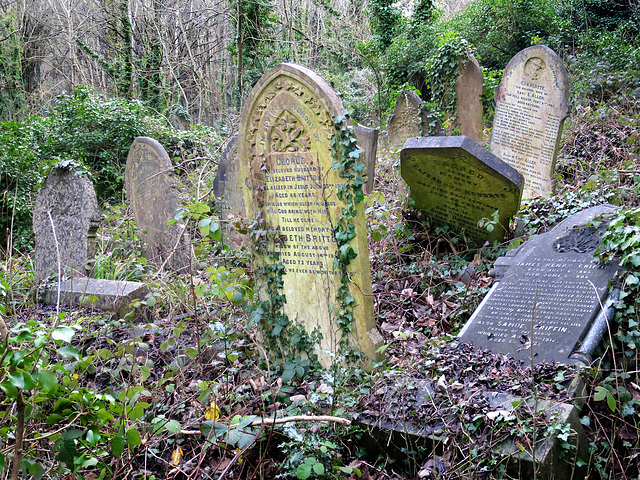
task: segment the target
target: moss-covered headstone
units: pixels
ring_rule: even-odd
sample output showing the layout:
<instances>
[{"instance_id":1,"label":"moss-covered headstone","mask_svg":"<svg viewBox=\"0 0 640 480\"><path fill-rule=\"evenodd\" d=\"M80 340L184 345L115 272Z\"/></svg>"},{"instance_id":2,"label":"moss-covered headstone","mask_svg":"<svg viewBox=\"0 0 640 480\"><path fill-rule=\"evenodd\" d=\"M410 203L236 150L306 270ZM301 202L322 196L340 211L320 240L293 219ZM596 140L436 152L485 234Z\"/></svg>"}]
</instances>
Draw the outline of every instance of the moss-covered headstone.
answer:
<instances>
[{"instance_id":1,"label":"moss-covered headstone","mask_svg":"<svg viewBox=\"0 0 640 480\"><path fill-rule=\"evenodd\" d=\"M183 225L178 222L167 224L174 219L179 207L178 197L175 188L176 181L173 175L174 167L166 151L158 141L147 137L137 137L132 144L128 155L125 173L125 186L134 216L136 225L141 230L141 237L145 245L144 255L148 259L161 264L165 264L175 269L182 269L190 266L190 242Z\"/></svg>"},{"instance_id":2,"label":"moss-covered headstone","mask_svg":"<svg viewBox=\"0 0 640 480\"><path fill-rule=\"evenodd\" d=\"M71 169L56 168L48 176L44 186L37 194L33 217L33 226L35 237L35 248L34 269L38 280L57 273L59 268L64 276L84 276L88 274L87 264L95 255L95 235L99 224L100 216L95 191L91 181L79 172Z\"/></svg>"},{"instance_id":3,"label":"moss-covered headstone","mask_svg":"<svg viewBox=\"0 0 640 480\"><path fill-rule=\"evenodd\" d=\"M367 240L363 203L347 206L336 195L345 182L333 164L331 142L336 133L334 117L343 113L343 103L327 82L311 70L295 64L283 64L266 73L253 89L242 111L239 139L240 174L245 186L245 202L250 220L255 220L254 239L258 237L254 256L261 298L267 298L266 285L277 264L283 265L282 286L278 291L287 298L283 310L289 322L281 328L265 320L260 323L266 335L282 335L282 330L297 324L303 326L307 333L318 332L323 336L315 349L322 366L329 366L339 354L343 330L336 320L343 309L353 309L352 333L348 335L349 346L363 353L366 364L375 357L381 338L375 327ZM357 209L353 226L356 236L349 243L358 256L348 265L350 295L346 302L336 300L336 293L343 283L335 262L337 247L335 232L343 208Z\"/></svg>"},{"instance_id":4,"label":"moss-covered headstone","mask_svg":"<svg viewBox=\"0 0 640 480\"><path fill-rule=\"evenodd\" d=\"M435 224L448 225L479 241L502 241L507 231L510 218L519 210L521 191L524 180L521 174L471 139L465 136L453 136L451 137L432 137L412 138L407 141L401 153L401 173L411 190L411 197L416 208L425 212ZM489 223L489 228L477 226L481 219L486 219L491 222L497 220L496 224Z\"/></svg>"}]
</instances>

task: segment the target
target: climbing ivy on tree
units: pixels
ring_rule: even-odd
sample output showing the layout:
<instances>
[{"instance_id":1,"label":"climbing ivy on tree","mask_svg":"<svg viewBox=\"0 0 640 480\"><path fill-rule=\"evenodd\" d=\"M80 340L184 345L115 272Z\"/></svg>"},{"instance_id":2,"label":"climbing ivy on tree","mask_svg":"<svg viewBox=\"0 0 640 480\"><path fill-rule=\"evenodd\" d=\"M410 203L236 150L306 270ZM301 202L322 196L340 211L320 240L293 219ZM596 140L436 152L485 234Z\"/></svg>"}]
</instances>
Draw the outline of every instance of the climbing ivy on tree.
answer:
<instances>
[{"instance_id":1,"label":"climbing ivy on tree","mask_svg":"<svg viewBox=\"0 0 640 480\"><path fill-rule=\"evenodd\" d=\"M15 11L10 7L0 19L0 34L4 40L0 44L0 76L2 84L0 91L0 119L7 120L17 120L24 117L26 104L25 97L25 87L22 68L23 47L20 36Z\"/></svg>"},{"instance_id":2,"label":"climbing ivy on tree","mask_svg":"<svg viewBox=\"0 0 640 480\"><path fill-rule=\"evenodd\" d=\"M371 0L369 3L369 9L371 20L371 28L380 46L381 51L385 51L389 46L398 33L401 25L402 17L400 12L397 8L393 6L394 0Z\"/></svg>"},{"instance_id":3,"label":"climbing ivy on tree","mask_svg":"<svg viewBox=\"0 0 640 480\"><path fill-rule=\"evenodd\" d=\"M232 20L235 30L234 40L226 47L236 62L238 70L236 87L239 101L244 92L249 90L271 64L271 58L275 51L273 30L276 24L275 8L269 0L232 0L229 5L233 13Z\"/></svg>"}]
</instances>

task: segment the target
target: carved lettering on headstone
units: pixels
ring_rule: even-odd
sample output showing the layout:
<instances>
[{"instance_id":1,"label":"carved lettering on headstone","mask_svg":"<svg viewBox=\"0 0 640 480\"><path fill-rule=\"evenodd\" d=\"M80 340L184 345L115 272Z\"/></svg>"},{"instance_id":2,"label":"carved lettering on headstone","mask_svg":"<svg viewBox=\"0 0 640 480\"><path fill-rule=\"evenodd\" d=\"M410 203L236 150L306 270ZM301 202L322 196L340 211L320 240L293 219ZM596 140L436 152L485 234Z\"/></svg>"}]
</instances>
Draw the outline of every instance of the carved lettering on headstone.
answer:
<instances>
[{"instance_id":1,"label":"carved lettering on headstone","mask_svg":"<svg viewBox=\"0 0 640 480\"><path fill-rule=\"evenodd\" d=\"M260 219L265 230L278 234L279 241L269 244L269 255L256 254L255 261L259 264L273 264L272 254L277 252L286 269L283 290L286 300L284 311L290 320L303 324L308 333L317 328L323 337L316 351L323 366L330 365L338 352L342 331L336 321L336 291L340 284L340 274L333 266L337 248L334 232L343 204L336 196L344 181L332 167L331 140L336 133L332 117L343 113L342 102L326 81L309 69L293 64L283 64L266 73L253 89L242 112L239 142L241 174L245 181L245 201L250 219ZM351 241L357 257L350 265L350 293L354 300L354 328L350 341L352 346L363 353L369 360L376 357L375 351L381 339L374 323L369 260L363 205L359 203L355 225L356 238Z\"/></svg>"},{"instance_id":2,"label":"carved lettering on headstone","mask_svg":"<svg viewBox=\"0 0 640 480\"><path fill-rule=\"evenodd\" d=\"M466 136L453 136L451 137L425 137L409 139L401 153L401 174L410 187L415 208L421 210L437 224L450 226L463 231L472 238L482 241L503 240L508 229L509 220L519 209L522 184L525 183L521 174ZM491 231L478 227L478 222L484 218L492 220L495 212L498 212L498 223Z\"/></svg>"},{"instance_id":3,"label":"carved lettering on headstone","mask_svg":"<svg viewBox=\"0 0 640 480\"><path fill-rule=\"evenodd\" d=\"M588 356L594 352L586 351L578 356L574 353L580 349L603 305L609 290L609 283L618 269L616 264L603 265L593 262L593 252L600 245L601 237L595 228L588 226L589 222L598 215L615 212L614 206L599 206L581 212L565 220L551 231L528 240L513 256L500 259L502 266L500 282L496 283L461 332L460 340L484 348L489 348L493 353L510 355L527 363L533 358L533 362L554 361L567 364L583 362L583 354ZM593 343L590 348L598 346Z\"/></svg>"},{"instance_id":4,"label":"carved lettering on headstone","mask_svg":"<svg viewBox=\"0 0 640 480\"><path fill-rule=\"evenodd\" d=\"M491 152L521 172L525 178L524 198L551 195L555 187L555 163L563 125L568 109L568 78L566 69L558 55L546 46L532 46L518 53L509 63L495 92L496 107L490 145Z\"/></svg>"},{"instance_id":5,"label":"carved lettering on headstone","mask_svg":"<svg viewBox=\"0 0 640 480\"><path fill-rule=\"evenodd\" d=\"M33 226L35 237L35 257L34 266L37 278L41 279L58 272L58 251L60 256L60 267L63 275L87 275L86 263L95 256L95 233L100 218L95 191L90 180L78 172L68 169L54 169L47 178L44 186L37 194L33 217Z\"/></svg>"}]
</instances>

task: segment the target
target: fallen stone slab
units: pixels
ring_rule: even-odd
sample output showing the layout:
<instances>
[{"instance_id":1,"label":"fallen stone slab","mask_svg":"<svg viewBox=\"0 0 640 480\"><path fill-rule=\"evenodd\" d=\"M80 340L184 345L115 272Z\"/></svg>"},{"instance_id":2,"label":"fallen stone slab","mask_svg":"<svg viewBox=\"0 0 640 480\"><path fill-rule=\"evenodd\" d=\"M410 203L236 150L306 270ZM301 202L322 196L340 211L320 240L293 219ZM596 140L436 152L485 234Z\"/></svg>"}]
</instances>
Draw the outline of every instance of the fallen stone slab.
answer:
<instances>
[{"instance_id":1,"label":"fallen stone slab","mask_svg":"<svg viewBox=\"0 0 640 480\"><path fill-rule=\"evenodd\" d=\"M501 423L510 422L514 431L510 438L502 441L492 448L496 458L501 458L507 475L512 475L516 478L534 478L534 468L539 480L548 480L560 478L579 478L585 467L579 467L578 459L586 459L588 455L588 441L579 419L579 408L572 403L540 399L536 403L532 396L526 402L520 397L499 392L483 391L467 391L464 385L458 384L469 404L485 424L495 424L496 430ZM360 412L353 424L362 427L364 431L361 441L367 450L373 452L384 451L398 460L406 461L418 468L430 458L437 464L447 448L459 420L460 412L454 411L462 406L442 401L442 395L438 396L436 392L456 387L456 383L447 386L424 379L401 378L374 391L378 406ZM536 436L517 420L533 414L547 424L537 424ZM569 396L575 396L584 387L577 377L568 387Z\"/></svg>"},{"instance_id":2,"label":"fallen stone slab","mask_svg":"<svg viewBox=\"0 0 640 480\"><path fill-rule=\"evenodd\" d=\"M107 280L87 278L73 278L61 282L60 287L60 301L61 305L86 307L113 312L120 318L130 318L136 322L149 320L149 312L145 305L139 305L138 301L142 301L148 293L148 289L143 283L127 281ZM58 297L57 283L53 288L49 289L45 296L45 302L49 304L56 304Z\"/></svg>"}]
</instances>

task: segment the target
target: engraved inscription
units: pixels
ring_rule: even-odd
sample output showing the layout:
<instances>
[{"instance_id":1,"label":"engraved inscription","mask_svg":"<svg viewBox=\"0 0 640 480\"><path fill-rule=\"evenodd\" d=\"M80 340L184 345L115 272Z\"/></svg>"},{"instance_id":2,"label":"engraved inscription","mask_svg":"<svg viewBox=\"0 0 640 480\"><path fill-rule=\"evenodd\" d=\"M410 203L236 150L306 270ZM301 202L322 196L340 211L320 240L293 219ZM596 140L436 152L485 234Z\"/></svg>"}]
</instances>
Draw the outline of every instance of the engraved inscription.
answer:
<instances>
[{"instance_id":1,"label":"engraved inscription","mask_svg":"<svg viewBox=\"0 0 640 480\"><path fill-rule=\"evenodd\" d=\"M344 182L337 170L332 168L331 140L335 131L332 117L344 113L339 98L326 82L310 70L294 64L283 64L268 72L254 88L243 111L239 139L239 154L245 203L249 217L260 225L257 234L270 233L266 255L263 250L254 253L254 260L261 264L281 263L285 266L281 291L287 297L283 311L292 322L300 322L309 333L316 330L322 337L315 351L321 364L328 368L335 360L342 331L336 321L335 296L342 279L334 267L337 246L334 235L334 227L343 207L336 194ZM349 292L353 296L354 334L349 337L355 348L362 352L364 358L375 359L378 340L375 336L370 274L363 205L358 205L354 226L356 236L351 243L358 256L349 268Z\"/></svg>"},{"instance_id":2,"label":"engraved inscription","mask_svg":"<svg viewBox=\"0 0 640 480\"><path fill-rule=\"evenodd\" d=\"M554 188L554 172L559 138L568 107L567 100L567 74L561 61L554 52L545 47L537 46L520 52L509 64L496 92L496 107L490 146L491 151L525 176L524 198L551 194Z\"/></svg>"}]
</instances>

